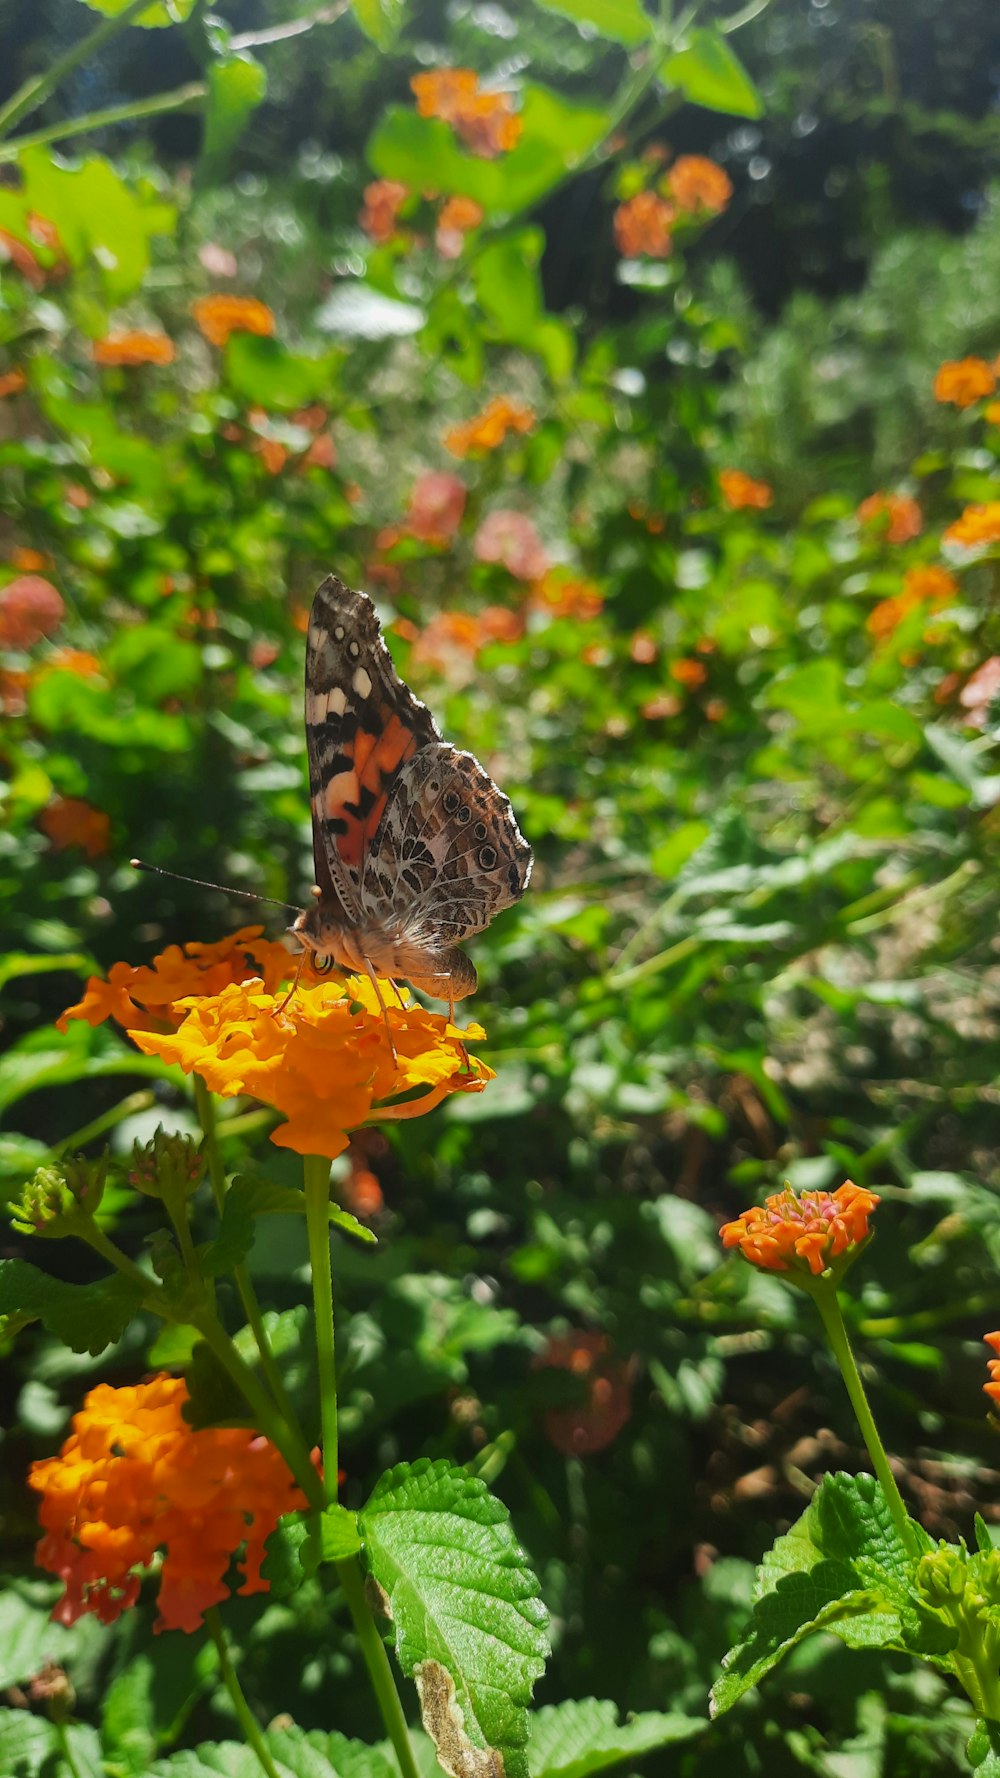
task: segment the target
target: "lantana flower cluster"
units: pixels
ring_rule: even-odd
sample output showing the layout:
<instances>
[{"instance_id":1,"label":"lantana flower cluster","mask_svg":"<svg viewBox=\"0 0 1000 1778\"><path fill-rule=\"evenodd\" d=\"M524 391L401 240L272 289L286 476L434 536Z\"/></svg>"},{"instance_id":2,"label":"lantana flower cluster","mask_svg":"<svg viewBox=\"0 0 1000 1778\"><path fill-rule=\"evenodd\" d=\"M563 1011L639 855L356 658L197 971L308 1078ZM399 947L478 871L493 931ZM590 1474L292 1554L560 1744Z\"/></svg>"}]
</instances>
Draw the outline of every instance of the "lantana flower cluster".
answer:
<instances>
[{"instance_id":1,"label":"lantana flower cluster","mask_svg":"<svg viewBox=\"0 0 1000 1778\"><path fill-rule=\"evenodd\" d=\"M877 1195L849 1180L834 1191L805 1191L799 1196L789 1186L767 1198L763 1206L754 1206L721 1227L720 1236L726 1249L738 1247L745 1258L759 1268L783 1273L796 1272L818 1277L836 1261L858 1250L869 1236L868 1219L880 1201Z\"/></svg>"}]
</instances>

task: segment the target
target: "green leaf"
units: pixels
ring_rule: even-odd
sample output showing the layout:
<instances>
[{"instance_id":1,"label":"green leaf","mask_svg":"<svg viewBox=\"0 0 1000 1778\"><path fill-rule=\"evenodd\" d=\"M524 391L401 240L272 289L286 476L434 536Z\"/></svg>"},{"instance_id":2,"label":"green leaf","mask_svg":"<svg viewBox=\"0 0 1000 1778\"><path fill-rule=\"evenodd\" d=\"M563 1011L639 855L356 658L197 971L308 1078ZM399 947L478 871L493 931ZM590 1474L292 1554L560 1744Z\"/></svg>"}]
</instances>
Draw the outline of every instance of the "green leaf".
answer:
<instances>
[{"instance_id":1,"label":"green leaf","mask_svg":"<svg viewBox=\"0 0 1000 1778\"><path fill-rule=\"evenodd\" d=\"M984 756L989 757L992 750L988 739L966 740L940 724L930 723L923 731L928 745L950 776L970 793L973 806L977 808L990 808L1000 799L1000 773L985 774L979 770L979 760Z\"/></svg>"},{"instance_id":2,"label":"green leaf","mask_svg":"<svg viewBox=\"0 0 1000 1778\"><path fill-rule=\"evenodd\" d=\"M540 356L554 381L564 381L571 373L575 356L575 343L569 327L545 313L541 282L537 269L545 243L542 230L532 227L513 233L483 249L472 262L471 269L479 305L490 324L490 337L517 345Z\"/></svg>"},{"instance_id":3,"label":"green leaf","mask_svg":"<svg viewBox=\"0 0 1000 1778\"><path fill-rule=\"evenodd\" d=\"M652 23L641 4L641 0L537 0L545 9L559 14L577 23L590 27L600 35L629 47L633 47L647 40L652 33Z\"/></svg>"},{"instance_id":4,"label":"green leaf","mask_svg":"<svg viewBox=\"0 0 1000 1778\"><path fill-rule=\"evenodd\" d=\"M0 1260L0 1314L14 1317L21 1326L39 1319L48 1332L75 1352L96 1356L117 1342L140 1307L144 1293L140 1286L119 1273L89 1285L73 1285L47 1275L29 1262L18 1259Z\"/></svg>"},{"instance_id":5,"label":"green leaf","mask_svg":"<svg viewBox=\"0 0 1000 1778\"><path fill-rule=\"evenodd\" d=\"M91 960L79 952L53 954L16 951L9 953L0 960L0 989L6 986L9 981L56 971L84 971L91 967Z\"/></svg>"},{"instance_id":6,"label":"green leaf","mask_svg":"<svg viewBox=\"0 0 1000 1778\"><path fill-rule=\"evenodd\" d=\"M114 1761L117 1769L133 1778L144 1778L157 1747L153 1705L155 1679L153 1661L148 1655L139 1654L132 1657L112 1680L104 1696L101 1709L102 1744Z\"/></svg>"},{"instance_id":7,"label":"green leaf","mask_svg":"<svg viewBox=\"0 0 1000 1778\"><path fill-rule=\"evenodd\" d=\"M226 1194L217 1237L201 1251L202 1266L212 1277L230 1271L244 1259L253 1246L256 1218L262 1215L285 1214L305 1216L305 1196L299 1189L280 1185L268 1179L249 1175L241 1175L234 1179ZM331 1202L328 1206L328 1221L343 1231L369 1244L376 1243L377 1237L354 1216Z\"/></svg>"},{"instance_id":8,"label":"green leaf","mask_svg":"<svg viewBox=\"0 0 1000 1778\"><path fill-rule=\"evenodd\" d=\"M660 1747L687 1740L705 1732L708 1726L704 1718L688 1717L680 1713L642 1712L619 1725L617 1706L612 1702L590 1698L544 1707L533 1714L528 1749L528 1762L531 1778L586 1778Z\"/></svg>"},{"instance_id":9,"label":"green leaf","mask_svg":"<svg viewBox=\"0 0 1000 1778\"><path fill-rule=\"evenodd\" d=\"M64 167L45 149L25 149L17 159L23 182L17 190L0 189L0 225L34 248L35 242L30 217L37 214L57 227L61 248L74 266L92 262L108 298L117 302L138 288L149 266L149 236L173 231L176 213L145 188L136 189L125 183L106 159L95 155L72 167Z\"/></svg>"},{"instance_id":10,"label":"green leaf","mask_svg":"<svg viewBox=\"0 0 1000 1778\"><path fill-rule=\"evenodd\" d=\"M686 47L668 57L660 69L659 78L664 85L679 89L687 100L709 109L741 117L758 118L763 112L763 103L752 81L724 38L716 29L706 27L692 31Z\"/></svg>"},{"instance_id":11,"label":"green leaf","mask_svg":"<svg viewBox=\"0 0 1000 1778\"><path fill-rule=\"evenodd\" d=\"M304 1580L312 1577L322 1563L336 1563L356 1554L363 1547L356 1514L339 1505L330 1505L322 1514L299 1512L284 1515L268 1538L261 1571L275 1597L287 1596L297 1590Z\"/></svg>"},{"instance_id":12,"label":"green leaf","mask_svg":"<svg viewBox=\"0 0 1000 1778\"><path fill-rule=\"evenodd\" d=\"M206 181L219 179L224 172L233 149L243 133L253 112L263 102L267 89L267 75L262 65L248 55L235 55L215 60L208 70L208 94L198 174Z\"/></svg>"},{"instance_id":13,"label":"green leaf","mask_svg":"<svg viewBox=\"0 0 1000 1778\"><path fill-rule=\"evenodd\" d=\"M333 395L340 352L332 352L316 357L290 353L273 337L235 333L227 345L225 359L226 377L231 387L248 400L275 411L290 412L316 400L329 400Z\"/></svg>"},{"instance_id":14,"label":"green leaf","mask_svg":"<svg viewBox=\"0 0 1000 1778\"><path fill-rule=\"evenodd\" d=\"M403 0L353 0L352 9L357 22L361 29L377 47L384 50L391 47L398 33L403 16L404 8Z\"/></svg>"},{"instance_id":15,"label":"green leaf","mask_svg":"<svg viewBox=\"0 0 1000 1778\"><path fill-rule=\"evenodd\" d=\"M54 1723L25 1709L0 1709L0 1772L19 1778L59 1778L69 1770L64 1755L62 1735ZM97 1734L88 1724L72 1723L65 1728L66 1740L73 1763L74 1778L102 1778L107 1769L103 1764Z\"/></svg>"},{"instance_id":16,"label":"green leaf","mask_svg":"<svg viewBox=\"0 0 1000 1778\"><path fill-rule=\"evenodd\" d=\"M398 1778L398 1768L388 1747L368 1745L335 1732L307 1731L294 1727L267 1730L265 1740L282 1778ZM205 1743L155 1762L149 1769L149 1778L261 1778L261 1767L253 1751L241 1743Z\"/></svg>"},{"instance_id":17,"label":"green leaf","mask_svg":"<svg viewBox=\"0 0 1000 1778\"><path fill-rule=\"evenodd\" d=\"M417 1681L424 1727L435 1742L442 1765L451 1773L473 1768L469 1748L500 1753L506 1778L527 1778L528 1711L533 1685L543 1670L548 1649L547 1616L535 1578L515 1538L506 1508L491 1496L483 1483L445 1460L422 1459L412 1465L400 1464L381 1478L359 1518L367 1568L385 1596L401 1669Z\"/></svg>"},{"instance_id":18,"label":"green leaf","mask_svg":"<svg viewBox=\"0 0 1000 1778\"><path fill-rule=\"evenodd\" d=\"M969 1763L978 1778L1000 1778L1000 1723L984 1719L978 1719L966 1750Z\"/></svg>"},{"instance_id":19,"label":"green leaf","mask_svg":"<svg viewBox=\"0 0 1000 1778\"><path fill-rule=\"evenodd\" d=\"M156 0L129 23L144 28L162 28L185 20L193 8L194 0L170 0L169 6L162 0ZM82 0L90 9L110 18L120 16L130 0Z\"/></svg>"}]
</instances>

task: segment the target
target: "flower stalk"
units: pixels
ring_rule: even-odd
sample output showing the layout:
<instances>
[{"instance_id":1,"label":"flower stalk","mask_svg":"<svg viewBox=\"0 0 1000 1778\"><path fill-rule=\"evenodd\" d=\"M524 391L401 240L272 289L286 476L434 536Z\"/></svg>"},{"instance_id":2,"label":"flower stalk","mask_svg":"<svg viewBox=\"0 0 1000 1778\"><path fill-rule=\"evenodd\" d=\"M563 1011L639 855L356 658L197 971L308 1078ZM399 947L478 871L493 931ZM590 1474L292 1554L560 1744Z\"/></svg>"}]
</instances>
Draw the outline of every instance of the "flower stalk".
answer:
<instances>
[{"instance_id":1,"label":"flower stalk","mask_svg":"<svg viewBox=\"0 0 1000 1778\"><path fill-rule=\"evenodd\" d=\"M211 1606L204 1612L204 1621L217 1652L220 1674L248 1745L252 1750L266 1778L280 1778L280 1773L268 1749L261 1730L251 1710L241 1686L236 1668L217 1607Z\"/></svg>"},{"instance_id":2,"label":"flower stalk","mask_svg":"<svg viewBox=\"0 0 1000 1778\"><path fill-rule=\"evenodd\" d=\"M333 1293L328 1209L330 1164L326 1156L304 1156L304 1178L309 1251L312 1279L322 1434L323 1468L327 1498L332 1503L336 1503L338 1491L338 1426Z\"/></svg>"}]
</instances>

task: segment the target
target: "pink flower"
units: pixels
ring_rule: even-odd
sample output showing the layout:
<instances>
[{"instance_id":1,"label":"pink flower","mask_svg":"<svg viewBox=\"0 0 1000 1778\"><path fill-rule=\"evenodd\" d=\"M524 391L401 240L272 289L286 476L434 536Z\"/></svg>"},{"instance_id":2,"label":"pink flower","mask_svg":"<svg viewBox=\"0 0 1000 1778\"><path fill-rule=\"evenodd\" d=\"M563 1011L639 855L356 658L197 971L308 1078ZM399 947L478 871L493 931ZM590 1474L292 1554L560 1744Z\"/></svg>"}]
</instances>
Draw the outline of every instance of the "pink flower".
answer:
<instances>
[{"instance_id":1,"label":"pink flower","mask_svg":"<svg viewBox=\"0 0 1000 1778\"><path fill-rule=\"evenodd\" d=\"M549 564L542 542L532 521L524 514L511 510L495 510L484 519L474 538L474 554L479 561L503 565L517 580L534 581L544 576Z\"/></svg>"},{"instance_id":2,"label":"pink flower","mask_svg":"<svg viewBox=\"0 0 1000 1778\"><path fill-rule=\"evenodd\" d=\"M959 694L959 702L968 712L967 720L970 726L981 729L986 727L990 706L1000 693L1000 656L994 655L983 661L970 677Z\"/></svg>"},{"instance_id":3,"label":"pink flower","mask_svg":"<svg viewBox=\"0 0 1000 1778\"><path fill-rule=\"evenodd\" d=\"M455 475L444 471L428 471L418 477L410 493L406 527L413 536L430 543L448 543L458 530L466 506L467 490L462 481Z\"/></svg>"}]
</instances>

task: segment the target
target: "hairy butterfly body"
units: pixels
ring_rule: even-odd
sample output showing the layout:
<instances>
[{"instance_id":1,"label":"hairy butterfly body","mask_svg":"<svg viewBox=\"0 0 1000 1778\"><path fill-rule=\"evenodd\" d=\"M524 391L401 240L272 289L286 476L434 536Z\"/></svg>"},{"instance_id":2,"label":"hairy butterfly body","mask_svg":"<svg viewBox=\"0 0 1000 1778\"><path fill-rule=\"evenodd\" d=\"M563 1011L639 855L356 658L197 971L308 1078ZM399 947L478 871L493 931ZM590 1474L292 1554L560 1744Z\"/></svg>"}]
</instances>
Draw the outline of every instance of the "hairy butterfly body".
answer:
<instances>
[{"instance_id":1,"label":"hairy butterfly body","mask_svg":"<svg viewBox=\"0 0 1000 1778\"><path fill-rule=\"evenodd\" d=\"M291 929L319 968L327 960L350 971L405 979L421 991L453 1003L475 991L476 968L459 946L524 894L533 856L517 825L509 802L472 755L444 742L430 713L396 674L371 599L330 575L317 590L310 615L306 657L305 708L316 882L314 905L301 913Z\"/></svg>"}]
</instances>

